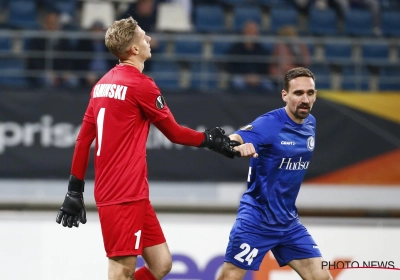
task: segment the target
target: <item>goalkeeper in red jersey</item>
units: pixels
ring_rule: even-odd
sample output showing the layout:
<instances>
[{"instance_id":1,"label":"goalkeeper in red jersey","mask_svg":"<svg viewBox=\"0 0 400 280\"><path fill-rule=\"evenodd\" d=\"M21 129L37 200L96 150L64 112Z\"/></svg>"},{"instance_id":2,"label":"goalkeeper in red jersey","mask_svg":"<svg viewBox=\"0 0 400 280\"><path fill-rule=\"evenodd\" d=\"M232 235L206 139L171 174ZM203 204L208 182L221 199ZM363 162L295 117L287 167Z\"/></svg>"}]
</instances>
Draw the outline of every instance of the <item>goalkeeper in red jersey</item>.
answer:
<instances>
[{"instance_id":1,"label":"goalkeeper in red jersey","mask_svg":"<svg viewBox=\"0 0 400 280\"><path fill-rule=\"evenodd\" d=\"M172 142L189 146L206 147L232 159L237 152L231 147L236 144L227 137L222 129L217 127L202 133L180 125L176 122L159 89L153 80L142 73L145 61L151 57L150 39L133 18L129 17L115 22L108 29L105 36L105 43L109 50L119 59L120 63L103 76L93 88L90 99L75 146L68 189L64 202L55 220L65 227L78 227L80 223L86 223L86 214L83 197L85 173L88 165L90 146L95 138L95 198L100 220L106 254L109 259L108 280L134 279L139 280L161 279L171 270L172 260L162 229L153 208L149 201L149 191L146 158L146 143L151 122ZM142 255L146 263L145 266L136 270L137 255Z\"/></svg>"}]
</instances>

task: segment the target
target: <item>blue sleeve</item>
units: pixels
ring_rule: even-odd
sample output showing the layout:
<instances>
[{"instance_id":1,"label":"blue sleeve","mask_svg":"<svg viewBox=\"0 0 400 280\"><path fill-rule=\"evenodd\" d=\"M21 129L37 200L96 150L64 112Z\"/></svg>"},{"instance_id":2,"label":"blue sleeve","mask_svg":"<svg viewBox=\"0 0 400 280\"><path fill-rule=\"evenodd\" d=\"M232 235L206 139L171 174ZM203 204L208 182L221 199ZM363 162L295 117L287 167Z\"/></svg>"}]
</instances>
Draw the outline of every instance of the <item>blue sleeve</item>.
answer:
<instances>
[{"instance_id":1,"label":"blue sleeve","mask_svg":"<svg viewBox=\"0 0 400 280\"><path fill-rule=\"evenodd\" d=\"M256 150L263 145L273 144L272 143L277 135L277 131L282 128L282 124L276 117L267 114L259 117L251 123L241 128L234 133L240 135L245 143L251 143L255 146Z\"/></svg>"}]
</instances>

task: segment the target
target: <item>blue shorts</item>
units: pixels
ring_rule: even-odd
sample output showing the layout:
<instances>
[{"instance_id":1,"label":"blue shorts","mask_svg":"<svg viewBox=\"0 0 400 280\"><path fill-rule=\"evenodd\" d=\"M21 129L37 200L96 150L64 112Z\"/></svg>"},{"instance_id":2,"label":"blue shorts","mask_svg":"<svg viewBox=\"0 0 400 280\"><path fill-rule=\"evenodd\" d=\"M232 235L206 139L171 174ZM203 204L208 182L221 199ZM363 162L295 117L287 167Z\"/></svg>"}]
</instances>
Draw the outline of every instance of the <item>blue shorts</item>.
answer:
<instances>
[{"instance_id":1,"label":"blue shorts","mask_svg":"<svg viewBox=\"0 0 400 280\"><path fill-rule=\"evenodd\" d=\"M231 231L225 257L225 262L229 262L238 267L247 270L258 270L263 259L269 250L271 250L279 265L283 266L295 259L302 259L313 258L322 256L317 245L305 227L300 222L286 231L279 231L266 229L242 219L237 219Z\"/></svg>"}]
</instances>

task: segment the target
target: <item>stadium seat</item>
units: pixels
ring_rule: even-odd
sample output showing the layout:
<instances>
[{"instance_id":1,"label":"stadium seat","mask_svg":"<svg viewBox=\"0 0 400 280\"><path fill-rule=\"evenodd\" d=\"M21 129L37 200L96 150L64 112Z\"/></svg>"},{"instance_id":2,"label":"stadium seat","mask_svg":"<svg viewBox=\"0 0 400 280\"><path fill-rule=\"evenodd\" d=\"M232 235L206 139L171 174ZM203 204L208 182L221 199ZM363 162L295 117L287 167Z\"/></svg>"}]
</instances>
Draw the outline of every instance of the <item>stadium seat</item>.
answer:
<instances>
[{"instance_id":1,"label":"stadium seat","mask_svg":"<svg viewBox=\"0 0 400 280\"><path fill-rule=\"evenodd\" d=\"M247 4L250 2L247 0L219 0L219 2L227 5L233 6L238 5L242 5Z\"/></svg>"},{"instance_id":2,"label":"stadium seat","mask_svg":"<svg viewBox=\"0 0 400 280\"><path fill-rule=\"evenodd\" d=\"M37 4L35 0L13 0L8 3L8 9L9 7L7 25L12 28L27 29L35 29L38 27L37 16Z\"/></svg>"},{"instance_id":3,"label":"stadium seat","mask_svg":"<svg viewBox=\"0 0 400 280\"><path fill-rule=\"evenodd\" d=\"M180 69L178 63L169 61L162 61L154 60L152 62L151 73L148 74L153 78L160 89L178 89L179 85Z\"/></svg>"},{"instance_id":4,"label":"stadium seat","mask_svg":"<svg viewBox=\"0 0 400 280\"><path fill-rule=\"evenodd\" d=\"M325 9L318 9L313 7L310 10L308 18L308 31L311 35L324 36L333 36L337 34L337 16L334 10L329 8Z\"/></svg>"},{"instance_id":5,"label":"stadium seat","mask_svg":"<svg viewBox=\"0 0 400 280\"><path fill-rule=\"evenodd\" d=\"M271 54L273 51L275 44L274 42L261 42L262 46L267 52L269 54Z\"/></svg>"},{"instance_id":6,"label":"stadium seat","mask_svg":"<svg viewBox=\"0 0 400 280\"><path fill-rule=\"evenodd\" d=\"M400 67L398 66L384 66L379 68L379 79L378 86L379 90L396 91L400 91L400 78L399 80L400 74Z\"/></svg>"},{"instance_id":7,"label":"stadium seat","mask_svg":"<svg viewBox=\"0 0 400 280\"><path fill-rule=\"evenodd\" d=\"M191 76L191 88L208 90L206 89L216 89L218 84L218 72L217 68L215 64L204 62L196 62L191 64L190 68Z\"/></svg>"},{"instance_id":8,"label":"stadium seat","mask_svg":"<svg viewBox=\"0 0 400 280\"><path fill-rule=\"evenodd\" d=\"M175 42L175 54L182 55L202 55L202 51L203 43L202 41L194 40L177 39Z\"/></svg>"},{"instance_id":9,"label":"stadium seat","mask_svg":"<svg viewBox=\"0 0 400 280\"><path fill-rule=\"evenodd\" d=\"M63 0L59 0L54 2L54 4L57 10L60 14L67 14L72 18L74 19L76 15L77 8L76 1L69 1Z\"/></svg>"},{"instance_id":10,"label":"stadium seat","mask_svg":"<svg viewBox=\"0 0 400 280\"><path fill-rule=\"evenodd\" d=\"M85 29L89 29L95 21L100 21L106 26L110 26L114 22L115 18L115 11L112 2L104 1L83 1L82 5L81 14L81 27Z\"/></svg>"},{"instance_id":11,"label":"stadium seat","mask_svg":"<svg viewBox=\"0 0 400 280\"><path fill-rule=\"evenodd\" d=\"M345 27L344 34L352 36L373 36L373 28L372 15L370 11L366 10L357 9L353 9L348 11L345 15L345 24L344 29Z\"/></svg>"},{"instance_id":12,"label":"stadium seat","mask_svg":"<svg viewBox=\"0 0 400 280\"><path fill-rule=\"evenodd\" d=\"M197 32L216 32L214 33L223 32L225 29L224 12L222 6L212 5L198 5L195 10L195 27Z\"/></svg>"},{"instance_id":13,"label":"stadium seat","mask_svg":"<svg viewBox=\"0 0 400 280\"><path fill-rule=\"evenodd\" d=\"M396 10L398 11L386 11L382 12L382 32L384 36L396 37L400 37L400 10Z\"/></svg>"},{"instance_id":14,"label":"stadium seat","mask_svg":"<svg viewBox=\"0 0 400 280\"><path fill-rule=\"evenodd\" d=\"M369 72L366 66L345 65L347 66L343 66L342 71L342 86L341 86L343 90L363 90L361 91L369 90Z\"/></svg>"},{"instance_id":15,"label":"stadium seat","mask_svg":"<svg viewBox=\"0 0 400 280\"><path fill-rule=\"evenodd\" d=\"M362 44L361 49L363 62L369 65L383 65L388 63L389 61L389 47L388 43L384 42L380 42L376 43L370 43Z\"/></svg>"},{"instance_id":16,"label":"stadium seat","mask_svg":"<svg viewBox=\"0 0 400 280\"><path fill-rule=\"evenodd\" d=\"M295 27L299 26L298 12L295 8L291 8L287 7L289 8L271 8L270 13L270 32L274 34L276 34L278 30L279 29L284 26L287 25L295 26Z\"/></svg>"},{"instance_id":17,"label":"stadium seat","mask_svg":"<svg viewBox=\"0 0 400 280\"><path fill-rule=\"evenodd\" d=\"M227 53L229 49L233 44L233 42L227 41L214 41L212 44L212 53L214 57L219 57L227 55Z\"/></svg>"},{"instance_id":18,"label":"stadium seat","mask_svg":"<svg viewBox=\"0 0 400 280\"><path fill-rule=\"evenodd\" d=\"M327 43L324 47L325 56L325 60L330 63L335 65L340 64L347 63L352 60L352 46L351 42L334 42L330 43Z\"/></svg>"},{"instance_id":19,"label":"stadium seat","mask_svg":"<svg viewBox=\"0 0 400 280\"><path fill-rule=\"evenodd\" d=\"M234 21L233 25L234 31L239 32L243 30L244 25L246 21L251 20L257 23L260 29L262 24L261 20L262 14L260 7L256 6L235 6L233 11Z\"/></svg>"},{"instance_id":20,"label":"stadium seat","mask_svg":"<svg viewBox=\"0 0 400 280\"><path fill-rule=\"evenodd\" d=\"M256 0L256 3L262 6L269 8L269 9L278 7L280 8L293 7L293 2L289 0Z\"/></svg>"},{"instance_id":21,"label":"stadium seat","mask_svg":"<svg viewBox=\"0 0 400 280\"><path fill-rule=\"evenodd\" d=\"M316 89L330 89L331 87L331 74L329 66L326 64L313 63L309 68L312 71L316 78Z\"/></svg>"},{"instance_id":22,"label":"stadium seat","mask_svg":"<svg viewBox=\"0 0 400 280\"><path fill-rule=\"evenodd\" d=\"M10 37L6 36L2 37L0 37L0 51L10 52L12 49L12 42Z\"/></svg>"},{"instance_id":23,"label":"stadium seat","mask_svg":"<svg viewBox=\"0 0 400 280\"><path fill-rule=\"evenodd\" d=\"M13 58L3 58L1 59L0 60L0 85L4 86L13 87L20 87L27 86L27 82L25 78L25 65L23 61L19 59Z\"/></svg>"}]
</instances>

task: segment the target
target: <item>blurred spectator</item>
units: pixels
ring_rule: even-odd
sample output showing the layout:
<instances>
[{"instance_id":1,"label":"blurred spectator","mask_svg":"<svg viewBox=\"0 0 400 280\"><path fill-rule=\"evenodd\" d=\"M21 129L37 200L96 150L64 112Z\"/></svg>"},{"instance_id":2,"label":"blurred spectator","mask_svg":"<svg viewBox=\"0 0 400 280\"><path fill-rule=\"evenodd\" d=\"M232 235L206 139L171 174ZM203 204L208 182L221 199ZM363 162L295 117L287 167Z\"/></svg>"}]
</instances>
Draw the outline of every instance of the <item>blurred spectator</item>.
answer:
<instances>
[{"instance_id":1,"label":"blurred spectator","mask_svg":"<svg viewBox=\"0 0 400 280\"><path fill-rule=\"evenodd\" d=\"M127 10L119 18L126 18L130 16L137 21L140 27L147 32L155 32L155 27L157 12L157 6L155 0L138 0L138 1L129 5Z\"/></svg>"},{"instance_id":2,"label":"blurred spectator","mask_svg":"<svg viewBox=\"0 0 400 280\"><path fill-rule=\"evenodd\" d=\"M30 76L29 80L32 85L37 86L59 86L72 87L77 85L76 77L72 73L72 59L57 57L58 54L53 54L56 52L61 52L62 56L65 52L73 51L73 47L71 41L65 38L59 38L56 32L61 30L59 18L59 14L55 12L49 12L44 15L42 26L42 30L47 34L54 34L50 38L38 37L30 39L28 43L28 50L37 52L30 59L29 57L27 64L27 69L32 71L37 70L43 71L43 76L39 77L35 76L35 77Z\"/></svg>"},{"instance_id":3,"label":"blurred spectator","mask_svg":"<svg viewBox=\"0 0 400 280\"><path fill-rule=\"evenodd\" d=\"M232 75L231 86L235 89L273 91L272 83L267 78L268 65L267 61L269 54L264 47L260 43L255 41L259 35L259 28L256 22L250 20L250 21L245 22L242 34L245 37L243 41L233 44L229 49L227 54L232 57L233 62L228 63L227 68L228 72Z\"/></svg>"},{"instance_id":4,"label":"blurred spectator","mask_svg":"<svg viewBox=\"0 0 400 280\"><path fill-rule=\"evenodd\" d=\"M90 32L99 36L94 36L97 38L88 38L80 39L77 44L76 51L81 53L78 60L75 60L75 65L74 69L85 72L81 78L79 83L83 86L88 86L92 87L99 79L102 76L118 63L118 62L114 57L110 58L108 49L105 45L104 38L105 28L104 24L100 21L95 21L90 28Z\"/></svg>"},{"instance_id":5,"label":"blurred spectator","mask_svg":"<svg viewBox=\"0 0 400 280\"><path fill-rule=\"evenodd\" d=\"M284 40L279 41L274 45L272 53L273 62L270 67L270 74L276 86L288 70L297 67L309 67L311 60L309 51L307 46L299 40L298 35L296 29L292 26L284 26L277 31L278 36L283 37Z\"/></svg>"},{"instance_id":6,"label":"blurred spectator","mask_svg":"<svg viewBox=\"0 0 400 280\"><path fill-rule=\"evenodd\" d=\"M381 13L380 4L378 0L328 0L328 3L337 10L338 13L341 18L344 18L346 13L351 9L358 8L367 9L371 12L373 20L374 32L375 35L379 36L382 34L381 29Z\"/></svg>"}]
</instances>

